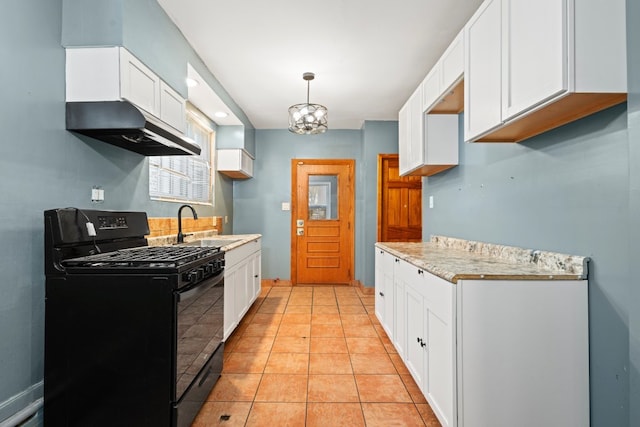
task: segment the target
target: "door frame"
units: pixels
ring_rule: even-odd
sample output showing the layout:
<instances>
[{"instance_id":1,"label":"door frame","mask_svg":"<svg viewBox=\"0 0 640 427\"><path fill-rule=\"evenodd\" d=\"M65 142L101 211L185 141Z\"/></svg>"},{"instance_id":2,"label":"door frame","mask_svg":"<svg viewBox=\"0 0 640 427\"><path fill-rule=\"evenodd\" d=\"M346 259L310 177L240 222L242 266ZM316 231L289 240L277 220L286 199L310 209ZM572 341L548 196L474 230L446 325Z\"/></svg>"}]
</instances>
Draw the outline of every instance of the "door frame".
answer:
<instances>
[{"instance_id":1,"label":"door frame","mask_svg":"<svg viewBox=\"0 0 640 427\"><path fill-rule=\"evenodd\" d=\"M291 158L291 184L290 227L291 241L290 264L291 266L290 277L292 285L296 285L298 268L297 264L298 258L298 240L295 232L296 228L297 196L297 166L301 161L305 164L320 165L335 165L350 166L353 178L350 182L352 197L348 220L351 225L349 228L351 239L351 249L349 253L348 268L349 266L349 282L352 286L354 282L355 272L355 210L356 206L355 201L355 159L313 159Z\"/></svg>"}]
</instances>

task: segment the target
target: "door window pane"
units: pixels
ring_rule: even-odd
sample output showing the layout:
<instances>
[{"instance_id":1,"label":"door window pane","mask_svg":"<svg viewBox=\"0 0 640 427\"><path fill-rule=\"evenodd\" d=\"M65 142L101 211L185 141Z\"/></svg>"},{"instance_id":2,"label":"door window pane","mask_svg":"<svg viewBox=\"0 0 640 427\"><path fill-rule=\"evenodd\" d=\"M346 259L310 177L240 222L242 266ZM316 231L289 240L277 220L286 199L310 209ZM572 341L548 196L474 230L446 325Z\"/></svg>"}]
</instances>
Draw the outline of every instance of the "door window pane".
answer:
<instances>
[{"instance_id":1,"label":"door window pane","mask_svg":"<svg viewBox=\"0 0 640 427\"><path fill-rule=\"evenodd\" d=\"M309 220L326 220L337 219L338 205L338 179L337 175L309 175L308 192L309 199L308 204Z\"/></svg>"}]
</instances>

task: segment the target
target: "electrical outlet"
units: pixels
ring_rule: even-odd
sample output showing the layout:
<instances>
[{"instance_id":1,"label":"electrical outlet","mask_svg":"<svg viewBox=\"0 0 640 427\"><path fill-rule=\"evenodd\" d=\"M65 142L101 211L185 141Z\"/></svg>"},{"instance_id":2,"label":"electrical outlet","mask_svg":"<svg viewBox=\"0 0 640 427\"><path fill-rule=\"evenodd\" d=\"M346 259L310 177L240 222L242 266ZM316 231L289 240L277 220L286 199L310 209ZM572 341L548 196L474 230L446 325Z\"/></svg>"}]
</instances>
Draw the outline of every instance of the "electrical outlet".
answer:
<instances>
[{"instance_id":1,"label":"electrical outlet","mask_svg":"<svg viewBox=\"0 0 640 427\"><path fill-rule=\"evenodd\" d=\"M103 201L104 201L104 189L101 188L103 187L97 186L93 186L91 192L91 201L95 203L99 203Z\"/></svg>"}]
</instances>

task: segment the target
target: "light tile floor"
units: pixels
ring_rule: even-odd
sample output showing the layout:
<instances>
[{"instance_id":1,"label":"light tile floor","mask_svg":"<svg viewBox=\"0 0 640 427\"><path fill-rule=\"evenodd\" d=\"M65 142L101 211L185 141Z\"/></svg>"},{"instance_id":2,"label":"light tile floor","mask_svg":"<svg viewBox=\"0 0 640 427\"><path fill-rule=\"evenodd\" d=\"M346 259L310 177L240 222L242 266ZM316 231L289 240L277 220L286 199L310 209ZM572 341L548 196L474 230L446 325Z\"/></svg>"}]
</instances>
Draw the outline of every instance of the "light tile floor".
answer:
<instances>
[{"instance_id":1,"label":"light tile floor","mask_svg":"<svg viewBox=\"0 0 640 427\"><path fill-rule=\"evenodd\" d=\"M194 422L193 427L218 426L309 426L336 427L418 426L439 427L440 424L404 365L374 314L374 296L364 295L354 287L318 286L314 287L266 287L262 292L232 336L226 341L223 373Z\"/></svg>"}]
</instances>

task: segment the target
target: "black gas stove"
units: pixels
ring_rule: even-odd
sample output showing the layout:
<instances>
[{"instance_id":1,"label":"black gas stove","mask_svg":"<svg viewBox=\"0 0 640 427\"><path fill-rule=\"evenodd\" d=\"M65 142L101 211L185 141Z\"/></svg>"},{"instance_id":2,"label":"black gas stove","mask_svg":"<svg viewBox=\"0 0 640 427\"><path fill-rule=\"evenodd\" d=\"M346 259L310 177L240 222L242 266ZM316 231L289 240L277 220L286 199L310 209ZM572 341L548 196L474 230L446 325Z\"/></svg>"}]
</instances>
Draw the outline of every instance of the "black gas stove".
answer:
<instances>
[{"instance_id":1,"label":"black gas stove","mask_svg":"<svg viewBox=\"0 0 640 427\"><path fill-rule=\"evenodd\" d=\"M145 236L150 233L145 212L117 212L67 208L45 211L45 264L46 286L45 315L45 424L59 426L189 426L222 371L224 299L224 252L218 247L172 246L148 247Z\"/></svg>"}]
</instances>

